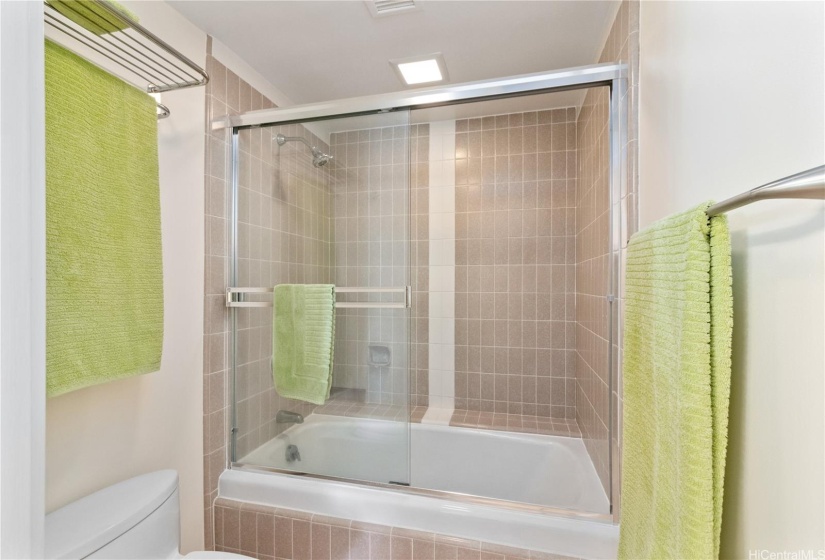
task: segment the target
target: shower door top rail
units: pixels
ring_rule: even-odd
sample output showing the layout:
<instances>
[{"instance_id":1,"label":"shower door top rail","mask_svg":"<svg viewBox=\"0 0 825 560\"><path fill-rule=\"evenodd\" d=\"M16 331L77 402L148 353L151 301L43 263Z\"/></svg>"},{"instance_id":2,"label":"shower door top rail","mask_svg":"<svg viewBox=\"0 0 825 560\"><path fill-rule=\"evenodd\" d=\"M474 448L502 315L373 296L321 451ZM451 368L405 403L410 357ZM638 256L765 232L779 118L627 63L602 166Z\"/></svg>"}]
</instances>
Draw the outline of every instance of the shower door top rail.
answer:
<instances>
[{"instance_id":1,"label":"shower door top rail","mask_svg":"<svg viewBox=\"0 0 825 560\"><path fill-rule=\"evenodd\" d=\"M605 63L562 70L543 72L451 85L444 85L331 101L307 104L292 107L258 110L236 115L226 115L212 121L212 129L251 127L268 124L324 119L349 115L380 113L403 109L430 107L534 93L558 91L610 85L615 80L625 77L626 65L617 63Z\"/></svg>"},{"instance_id":2,"label":"shower door top rail","mask_svg":"<svg viewBox=\"0 0 825 560\"><path fill-rule=\"evenodd\" d=\"M405 309L411 307L411 286L381 288L359 287L335 287L335 293L368 293L403 294L405 301L387 302L335 302L335 308L368 309ZM236 300L236 294L273 294L273 288L257 287L228 287L226 294L226 307L273 307L273 303L265 301L253 302Z\"/></svg>"}]
</instances>

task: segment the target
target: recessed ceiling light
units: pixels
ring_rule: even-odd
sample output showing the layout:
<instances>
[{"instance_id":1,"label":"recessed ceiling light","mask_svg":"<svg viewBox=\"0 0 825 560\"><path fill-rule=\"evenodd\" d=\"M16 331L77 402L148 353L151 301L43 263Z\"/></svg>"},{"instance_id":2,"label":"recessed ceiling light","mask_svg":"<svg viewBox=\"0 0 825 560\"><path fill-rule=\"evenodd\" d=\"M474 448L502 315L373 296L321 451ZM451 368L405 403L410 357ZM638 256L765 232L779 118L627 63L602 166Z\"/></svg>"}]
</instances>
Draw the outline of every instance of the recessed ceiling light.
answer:
<instances>
[{"instance_id":1,"label":"recessed ceiling light","mask_svg":"<svg viewBox=\"0 0 825 560\"><path fill-rule=\"evenodd\" d=\"M447 81L447 77L446 66L440 53L408 58L391 60L390 63L393 67L401 80L405 85L410 86L443 82Z\"/></svg>"}]
</instances>

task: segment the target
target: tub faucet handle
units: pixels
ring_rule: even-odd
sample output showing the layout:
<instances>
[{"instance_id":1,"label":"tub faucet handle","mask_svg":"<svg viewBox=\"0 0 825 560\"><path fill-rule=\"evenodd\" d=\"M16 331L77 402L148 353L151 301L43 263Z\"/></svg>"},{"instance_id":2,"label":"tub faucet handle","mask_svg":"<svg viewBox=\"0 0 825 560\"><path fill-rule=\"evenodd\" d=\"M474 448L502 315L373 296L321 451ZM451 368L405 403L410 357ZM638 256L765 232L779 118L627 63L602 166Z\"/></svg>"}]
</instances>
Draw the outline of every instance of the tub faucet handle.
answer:
<instances>
[{"instance_id":1,"label":"tub faucet handle","mask_svg":"<svg viewBox=\"0 0 825 560\"><path fill-rule=\"evenodd\" d=\"M291 444L287 446L285 458L288 463L301 460L300 453L298 448L295 444Z\"/></svg>"}]
</instances>

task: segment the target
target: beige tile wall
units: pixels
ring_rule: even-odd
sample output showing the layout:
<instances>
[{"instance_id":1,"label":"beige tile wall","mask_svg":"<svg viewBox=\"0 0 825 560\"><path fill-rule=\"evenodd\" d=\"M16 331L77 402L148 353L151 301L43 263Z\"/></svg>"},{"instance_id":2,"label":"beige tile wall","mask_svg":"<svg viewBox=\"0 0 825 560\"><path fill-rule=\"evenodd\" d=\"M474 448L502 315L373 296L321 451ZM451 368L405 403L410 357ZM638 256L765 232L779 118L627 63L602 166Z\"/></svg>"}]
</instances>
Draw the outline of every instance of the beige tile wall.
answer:
<instances>
[{"instance_id":1,"label":"beige tile wall","mask_svg":"<svg viewBox=\"0 0 825 560\"><path fill-rule=\"evenodd\" d=\"M265 560L511 560L574 560L569 557L401 528L360 522L308 513L233 501L220 498L216 501L215 532L217 550L242 554Z\"/></svg>"},{"instance_id":2,"label":"beige tile wall","mask_svg":"<svg viewBox=\"0 0 825 560\"><path fill-rule=\"evenodd\" d=\"M546 111L510 114L456 121L456 409L565 418L575 418L575 340L576 128L574 107Z\"/></svg>"},{"instance_id":3,"label":"beige tile wall","mask_svg":"<svg viewBox=\"0 0 825 560\"><path fill-rule=\"evenodd\" d=\"M609 471L608 443L609 381L609 326L608 321L609 305L605 296L609 293L608 267L610 250L607 240L609 229L609 128L608 124L609 88L599 88L588 92L578 118L579 176L577 195L577 255L576 272L577 304L576 313L577 323L576 382L577 418L586 445L603 485L607 490Z\"/></svg>"},{"instance_id":4,"label":"beige tile wall","mask_svg":"<svg viewBox=\"0 0 825 560\"><path fill-rule=\"evenodd\" d=\"M416 193L420 191L418 156L420 147L426 148L426 126L398 126L339 132L331 134L332 172L332 189L334 193L334 262L335 285L361 287L399 287L411 283L415 292L411 323L403 311L339 309L337 315L334 378L334 387L363 390L365 402L407 406L412 388L414 405L419 402L416 370L427 365L418 361L418 332L426 336L426 323L420 322L422 287L426 292L426 279L414 273L421 254L417 236L421 235L418 221L413 218L411 232L409 214L418 212ZM369 366L371 345L387 346L391 353L391 367ZM339 300L365 297L340 294ZM411 359L412 365L408 383L408 364ZM413 188L412 199L409 188L411 183Z\"/></svg>"},{"instance_id":5,"label":"beige tile wall","mask_svg":"<svg viewBox=\"0 0 825 560\"><path fill-rule=\"evenodd\" d=\"M223 291L228 284L229 267L228 252L228 219L229 215L227 173L229 131L207 131L205 173L205 206L206 210L205 223L206 279L204 325L204 471L205 542L208 549L213 544L213 515L212 504L217 495L217 482L229 459L227 442L231 410L228 377L229 325ZM241 108L252 104L251 88L245 91L247 100L241 105L240 78L208 54L206 69L211 79L206 86L206 122L231 112L240 112Z\"/></svg>"},{"instance_id":6,"label":"beige tile wall","mask_svg":"<svg viewBox=\"0 0 825 560\"><path fill-rule=\"evenodd\" d=\"M428 347L429 333L429 148L429 124L420 124L411 126L410 149L410 187L411 241L410 245L411 259L411 276L412 296L410 350L411 365L410 372L410 405L415 406L428 406L429 388L428 370L429 366L429 351Z\"/></svg>"},{"instance_id":7,"label":"beige tile wall","mask_svg":"<svg viewBox=\"0 0 825 560\"><path fill-rule=\"evenodd\" d=\"M639 6L637 1L624 0L621 4L600 58L600 62L624 62L628 68L628 81L625 101L628 109L627 122L620 123L627 135L622 151L624 187L619 194L614 210L620 217L619 235L614 240L614 247L608 252L596 241L606 233L608 208L606 171L608 152L608 95L605 87L588 91L578 117L579 175L579 235L577 269L577 306L576 415L586 446L606 490L612 490L614 519L618 520L620 509L621 453L621 309L622 260L629 236L637 230L638 154L638 72L639 50ZM606 323L601 318L607 314L606 304L597 296L606 292L610 267L618 281L616 312L613 317L614 345L612 349L612 371L608 372ZM611 401L613 430L612 436L608 430ZM612 449L612 472L608 463L608 449ZM608 393L609 375L612 381L613 393Z\"/></svg>"},{"instance_id":8,"label":"beige tile wall","mask_svg":"<svg viewBox=\"0 0 825 560\"><path fill-rule=\"evenodd\" d=\"M275 134L302 137L322 151L330 150L325 143L300 125L243 129L239 134L238 213L238 286L269 287L282 283L331 283L332 248L330 175L328 167L313 168L311 152L301 142L290 142L278 147ZM237 309L235 397L237 405L236 458L241 458L285 429L287 425L277 425L274 418L278 410L284 409L309 415L315 407L309 403L281 398L274 387L271 368L272 348L272 308Z\"/></svg>"},{"instance_id":9,"label":"beige tile wall","mask_svg":"<svg viewBox=\"0 0 825 560\"><path fill-rule=\"evenodd\" d=\"M328 281L330 274L331 229L329 219L331 208L328 173L316 173L307 151L300 158L297 145L287 145L281 153L273 141L270 129L255 129L240 134L239 203L239 282L246 285L269 286L285 281ZM231 427L230 316L225 306L225 290L229 283L229 130L207 132L205 242L206 258L204 341L204 500L207 532L205 541L209 547L213 541L212 504L217 495L217 480L229 460L228 436ZM277 431L273 419L278 408L286 408L308 414L312 406L279 398L273 389L269 365L271 350L271 309L245 309L238 313L237 383L238 411L238 457L270 438ZM275 107L273 103L209 54L207 58L207 70L211 78L206 87L207 120L250 110ZM303 135L317 142L308 132L295 127L288 130L291 135Z\"/></svg>"}]
</instances>

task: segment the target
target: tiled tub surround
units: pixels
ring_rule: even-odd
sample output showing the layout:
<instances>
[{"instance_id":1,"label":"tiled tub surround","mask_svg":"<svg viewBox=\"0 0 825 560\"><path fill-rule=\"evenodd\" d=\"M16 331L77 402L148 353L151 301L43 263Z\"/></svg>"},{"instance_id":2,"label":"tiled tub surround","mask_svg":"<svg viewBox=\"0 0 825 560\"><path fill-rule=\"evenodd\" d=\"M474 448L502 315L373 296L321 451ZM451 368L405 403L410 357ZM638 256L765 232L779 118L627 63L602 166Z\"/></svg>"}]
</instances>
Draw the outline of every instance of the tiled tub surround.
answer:
<instances>
[{"instance_id":1,"label":"tiled tub surround","mask_svg":"<svg viewBox=\"0 0 825 560\"><path fill-rule=\"evenodd\" d=\"M405 286L409 284L409 183L411 179L408 169L411 135L419 133L404 126L385 127L332 133L330 137L332 160L330 164L333 196L334 248L333 282L338 286L384 288ZM337 309L333 387L360 390L361 402L405 407L409 401L408 362L408 341L409 323L406 310ZM339 302L351 296L339 294ZM359 295L358 299L368 297L375 301L375 296ZM380 365L388 356L390 365ZM341 393L341 398L359 393ZM381 353L385 348L389 350L389 356Z\"/></svg>"},{"instance_id":2,"label":"tiled tub surround","mask_svg":"<svg viewBox=\"0 0 825 560\"><path fill-rule=\"evenodd\" d=\"M313 514L297 510L271 507L219 498L216 503L216 550L248 555L263 560L511 560L572 560L574 557L515 548L440 534Z\"/></svg>"},{"instance_id":3,"label":"tiled tub surround","mask_svg":"<svg viewBox=\"0 0 825 560\"><path fill-rule=\"evenodd\" d=\"M589 452L605 487L608 482L609 390L609 334L608 329L609 305L605 296L609 291L608 263L609 259L609 247L605 241L609 227L609 137L608 104L609 92L607 88L599 88L588 93L579 117L579 175L577 197L576 327L577 331L576 366L576 416Z\"/></svg>"},{"instance_id":4,"label":"tiled tub surround","mask_svg":"<svg viewBox=\"0 0 825 560\"><path fill-rule=\"evenodd\" d=\"M230 133L226 130L206 132L205 185L205 262L204 365L204 477L205 543L210 548L213 542L213 515L212 504L217 495L218 478L225 469L228 461L228 439L231 415L231 386L229 380L230 333L229 314L225 306L225 291L229 276L229 248L230 188L228 180ZM271 108L274 104L211 55L211 40L209 40L206 70L211 78L206 86L206 121L229 114L236 114L254 109Z\"/></svg>"},{"instance_id":5,"label":"tiled tub surround","mask_svg":"<svg viewBox=\"0 0 825 560\"><path fill-rule=\"evenodd\" d=\"M279 147L274 139L276 134L303 137L323 151L329 147L301 125L245 129L239 133L238 216L238 286L269 287L282 283L330 283L332 270L331 216L332 206L329 170L312 166L310 153L302 143L291 142ZM236 402L236 457L241 457L269 440L286 427L275 423L275 415L280 408L309 415L315 407L306 402L280 398L274 387L271 368L272 348L272 308L238 308L236 312L235 396Z\"/></svg>"},{"instance_id":6,"label":"tiled tub surround","mask_svg":"<svg viewBox=\"0 0 825 560\"><path fill-rule=\"evenodd\" d=\"M239 137L240 162L239 173L239 282L244 285L271 286L278 282L328 281L330 273L330 202L328 173L311 168L311 159L294 144L279 148L273 138L274 128L243 131ZM225 290L229 283L229 222L230 218L229 147L230 133L226 130L207 132L205 241L206 257L206 292L204 328L204 503L207 532L205 540L208 547L212 544L212 504L217 495L218 476L225 470L229 457L228 435L230 431L232 387L230 377L231 339L229 313L225 306ZM237 382L235 388L238 400L238 455L265 442L278 431L273 415L282 407L308 415L314 406L280 398L273 389L269 358L271 354L271 309L241 309L238 313ZM229 114L274 107L273 103L209 54L206 67L211 79L206 86L207 120ZM326 147L302 127L283 127L284 134L301 135L321 146Z\"/></svg>"},{"instance_id":7,"label":"tiled tub surround","mask_svg":"<svg viewBox=\"0 0 825 560\"><path fill-rule=\"evenodd\" d=\"M337 518L335 523L346 528L402 536L397 528L412 529L425 535L425 540L434 540L438 534L464 540L464 546L481 554L484 549L492 552L490 543L523 549L510 552L516 558L530 558L527 550L538 551L533 557L542 558L541 554L551 553L584 558L615 558L619 527L607 521L559 516L536 511L496 508L488 505L431 496L403 489L392 490L279 474L227 471L221 478L219 504L235 510L228 526L226 517L216 527L217 543L230 550L243 550L248 553L259 554L257 547L262 541L267 546L268 534L252 539L253 531L261 531L255 517L240 518L243 509L291 518L294 510L313 513L300 513L298 519L328 524L327 518ZM261 550L265 557L292 558L297 556L288 556L288 531L295 528L294 521L288 524L282 519L272 538L277 543L285 543L283 552L266 548ZM366 555L365 550L333 557L368 558L393 558L387 553ZM320 551L306 550L299 558L325 557L327 543L321 541ZM444 555L419 555L413 551L414 556L434 559L457 558L457 552ZM450 429L434 425L432 429ZM242 539L249 543L241 546Z\"/></svg>"},{"instance_id":8,"label":"tiled tub surround","mask_svg":"<svg viewBox=\"0 0 825 560\"><path fill-rule=\"evenodd\" d=\"M574 107L456 121L456 168L455 377L456 409L564 419L575 419L575 256L576 128Z\"/></svg>"},{"instance_id":9,"label":"tiled tub surround","mask_svg":"<svg viewBox=\"0 0 825 560\"><path fill-rule=\"evenodd\" d=\"M448 424L455 408L455 273L456 269L455 246L456 233L455 216L455 120L430 122L429 153L429 282L428 306L429 310L428 369L429 409L421 421Z\"/></svg>"},{"instance_id":10,"label":"tiled tub surround","mask_svg":"<svg viewBox=\"0 0 825 560\"><path fill-rule=\"evenodd\" d=\"M621 146L623 186L614 199L613 214L619 217L613 244L609 251L602 241L607 234L607 216L609 201L607 191L609 99L605 87L588 90L578 117L579 170L577 224L577 305L576 416L586 445L604 486L612 491L614 520L618 521L620 513L622 386L621 372L622 318L623 296L621 264L629 237L638 229L637 213L638 171L638 77L639 55L639 1L624 0L621 4L598 62L623 62L629 68L626 93L627 121L618 123L626 132L625 144ZM613 327L612 368L608 378L606 321L600 319L608 313L604 299L598 297L608 284L608 267L612 267L614 276L618 281ZM608 429L612 402L612 434ZM608 465L608 445L612 451L612 463ZM612 395L608 390L612 380ZM612 486L607 483L612 475Z\"/></svg>"}]
</instances>

